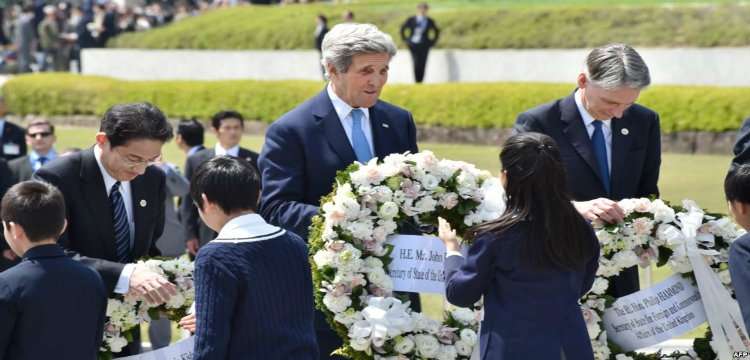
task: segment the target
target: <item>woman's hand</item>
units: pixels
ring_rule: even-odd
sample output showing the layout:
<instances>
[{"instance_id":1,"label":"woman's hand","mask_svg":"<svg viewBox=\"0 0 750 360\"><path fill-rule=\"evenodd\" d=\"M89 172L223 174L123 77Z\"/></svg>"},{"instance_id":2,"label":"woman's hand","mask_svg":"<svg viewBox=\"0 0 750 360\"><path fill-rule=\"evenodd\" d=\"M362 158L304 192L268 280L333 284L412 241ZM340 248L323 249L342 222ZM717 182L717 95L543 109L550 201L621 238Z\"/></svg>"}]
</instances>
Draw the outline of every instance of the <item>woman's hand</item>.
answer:
<instances>
[{"instance_id":1,"label":"woman's hand","mask_svg":"<svg viewBox=\"0 0 750 360\"><path fill-rule=\"evenodd\" d=\"M439 236L445 245L447 251L454 251L461 252L461 247L459 243L457 238L456 231L452 229L450 225L446 220L441 217L438 217L438 221L439 223L438 228Z\"/></svg>"}]
</instances>

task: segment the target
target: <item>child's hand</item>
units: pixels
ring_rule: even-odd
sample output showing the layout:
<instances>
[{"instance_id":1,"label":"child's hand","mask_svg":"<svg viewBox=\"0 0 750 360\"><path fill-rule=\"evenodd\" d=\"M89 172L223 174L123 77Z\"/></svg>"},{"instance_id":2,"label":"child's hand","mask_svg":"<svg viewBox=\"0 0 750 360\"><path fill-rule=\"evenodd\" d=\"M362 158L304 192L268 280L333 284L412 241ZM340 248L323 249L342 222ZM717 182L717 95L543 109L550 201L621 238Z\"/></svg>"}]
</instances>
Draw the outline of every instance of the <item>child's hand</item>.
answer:
<instances>
[{"instance_id":1,"label":"child's hand","mask_svg":"<svg viewBox=\"0 0 750 360\"><path fill-rule=\"evenodd\" d=\"M438 229L440 238L446 246L446 251L455 251L460 252L461 250L460 245L457 239L456 231L452 229L449 223L445 219L438 217L439 226Z\"/></svg>"}]
</instances>

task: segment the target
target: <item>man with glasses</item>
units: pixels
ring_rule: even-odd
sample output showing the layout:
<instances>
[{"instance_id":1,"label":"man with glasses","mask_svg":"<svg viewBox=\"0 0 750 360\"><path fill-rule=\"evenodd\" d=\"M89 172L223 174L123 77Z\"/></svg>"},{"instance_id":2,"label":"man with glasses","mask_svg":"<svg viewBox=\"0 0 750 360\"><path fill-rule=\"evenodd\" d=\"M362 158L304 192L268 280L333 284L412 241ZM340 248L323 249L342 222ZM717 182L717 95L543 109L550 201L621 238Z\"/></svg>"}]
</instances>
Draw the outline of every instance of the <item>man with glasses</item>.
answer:
<instances>
[{"instance_id":1,"label":"man with glasses","mask_svg":"<svg viewBox=\"0 0 750 360\"><path fill-rule=\"evenodd\" d=\"M163 277L144 268L135 266L132 262L143 256L160 256L156 243L164 228L166 188L164 171L151 165L160 160L163 144L173 138L172 128L161 110L149 103L117 104L106 111L101 121L100 130L95 137L96 142L92 147L57 160L41 168L34 174L34 178L46 181L58 187L65 197L67 228L58 241L63 248L74 253L77 258L99 272L110 295L132 291L143 294L149 302L161 303L176 295L176 287ZM140 330L133 331L134 341L115 357L140 353Z\"/></svg>"}]
</instances>

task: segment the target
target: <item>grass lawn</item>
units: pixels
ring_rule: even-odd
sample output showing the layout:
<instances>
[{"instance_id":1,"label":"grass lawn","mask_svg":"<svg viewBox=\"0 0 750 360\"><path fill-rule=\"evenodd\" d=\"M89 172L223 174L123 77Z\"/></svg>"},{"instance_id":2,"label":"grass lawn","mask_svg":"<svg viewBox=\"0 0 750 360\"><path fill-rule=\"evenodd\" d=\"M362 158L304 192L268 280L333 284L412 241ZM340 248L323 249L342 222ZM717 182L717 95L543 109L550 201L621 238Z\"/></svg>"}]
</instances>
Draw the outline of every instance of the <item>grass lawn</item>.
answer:
<instances>
[{"instance_id":1,"label":"grass lawn","mask_svg":"<svg viewBox=\"0 0 750 360\"><path fill-rule=\"evenodd\" d=\"M731 155L709 155L663 154L659 185L662 199L676 204L686 198L694 200L708 211L727 214L723 191L723 181L731 159ZM499 147L427 143L421 143L420 150L432 150L438 157L465 161L495 173L499 167ZM56 129L58 139L56 147L58 151L68 147L77 147L84 148L93 144L96 129L84 128L63 127ZM422 294L424 312L433 317L442 317L443 300L441 296ZM172 143L167 143L163 152L165 159L182 167L185 161L185 155ZM242 146L259 152L263 142L262 136L244 136ZM658 282L672 274L667 267L652 270L652 283ZM703 335L705 325L683 335L682 338L692 338ZM211 147L215 142L215 137L207 131L206 144ZM179 339L179 331L173 331L173 340ZM148 338L143 327L144 339Z\"/></svg>"}]
</instances>

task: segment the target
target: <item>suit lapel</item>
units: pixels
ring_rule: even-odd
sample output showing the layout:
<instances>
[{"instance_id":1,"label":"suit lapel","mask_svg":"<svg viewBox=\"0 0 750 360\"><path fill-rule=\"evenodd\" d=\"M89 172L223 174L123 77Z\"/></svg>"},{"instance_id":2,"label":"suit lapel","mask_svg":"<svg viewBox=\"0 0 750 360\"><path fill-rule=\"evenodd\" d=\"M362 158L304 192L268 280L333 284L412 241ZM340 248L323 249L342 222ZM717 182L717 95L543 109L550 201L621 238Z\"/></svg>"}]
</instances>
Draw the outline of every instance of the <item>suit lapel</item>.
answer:
<instances>
[{"instance_id":1,"label":"suit lapel","mask_svg":"<svg viewBox=\"0 0 750 360\"><path fill-rule=\"evenodd\" d=\"M99 234L108 259L117 259L114 236L114 228L110 205L102 175L94 155L93 147L82 151L81 166L81 191L83 195L83 201L87 204L89 213L93 218L93 225Z\"/></svg>"},{"instance_id":2,"label":"suit lapel","mask_svg":"<svg viewBox=\"0 0 750 360\"><path fill-rule=\"evenodd\" d=\"M315 96L315 98L312 112L314 119L322 134L320 135L326 140L333 151L339 158L341 162L347 166L356 160L356 156L331 101L327 93L326 88Z\"/></svg>"},{"instance_id":3,"label":"suit lapel","mask_svg":"<svg viewBox=\"0 0 750 360\"><path fill-rule=\"evenodd\" d=\"M394 132L395 126L379 104L377 101L376 104L372 107L369 110L375 155L381 161L388 155L401 152L396 141L394 141Z\"/></svg>"},{"instance_id":4,"label":"suit lapel","mask_svg":"<svg viewBox=\"0 0 750 360\"><path fill-rule=\"evenodd\" d=\"M597 175L601 183L603 183L603 179L599 165L595 155L591 141L577 106L575 102L574 93L562 100L560 104L561 112L561 119L564 124L563 132L575 149L589 166Z\"/></svg>"}]
</instances>

